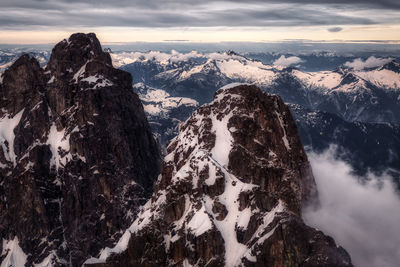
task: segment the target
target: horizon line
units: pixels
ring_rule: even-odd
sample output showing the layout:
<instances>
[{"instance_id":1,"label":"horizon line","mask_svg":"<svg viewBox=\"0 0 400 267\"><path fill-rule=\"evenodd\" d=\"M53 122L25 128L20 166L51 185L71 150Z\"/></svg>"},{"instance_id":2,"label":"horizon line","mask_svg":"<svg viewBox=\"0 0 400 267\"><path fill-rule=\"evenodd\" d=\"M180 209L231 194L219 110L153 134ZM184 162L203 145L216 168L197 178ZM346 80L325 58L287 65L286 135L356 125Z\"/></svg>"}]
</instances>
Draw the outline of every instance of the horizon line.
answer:
<instances>
[{"instance_id":1,"label":"horizon line","mask_svg":"<svg viewBox=\"0 0 400 267\"><path fill-rule=\"evenodd\" d=\"M273 40L251 41L209 41L195 40L197 41L189 40L172 40L150 41L137 41L129 42L119 41L113 42L106 41L100 42L104 45L119 45L142 44L205 44L219 44L234 43L238 44L242 43L251 44L272 44L276 43L301 44L385 44L389 45L400 44L400 40L336 40L320 40L298 39L284 39L280 40ZM28 46L49 45L53 45L59 42L30 43L0 43L0 46L22 46L26 45ZM63 39L59 40L62 41Z\"/></svg>"}]
</instances>

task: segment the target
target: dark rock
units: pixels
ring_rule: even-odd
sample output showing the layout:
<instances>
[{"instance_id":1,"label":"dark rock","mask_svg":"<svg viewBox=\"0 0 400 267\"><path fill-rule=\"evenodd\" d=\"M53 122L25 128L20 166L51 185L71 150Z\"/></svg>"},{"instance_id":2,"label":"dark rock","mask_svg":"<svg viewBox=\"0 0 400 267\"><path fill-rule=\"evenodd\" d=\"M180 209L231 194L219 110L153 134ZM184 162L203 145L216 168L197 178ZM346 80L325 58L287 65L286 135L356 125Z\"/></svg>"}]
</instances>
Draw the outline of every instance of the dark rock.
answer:
<instances>
[{"instance_id":1,"label":"dark rock","mask_svg":"<svg viewBox=\"0 0 400 267\"><path fill-rule=\"evenodd\" d=\"M49 256L54 265L80 266L88 257L97 255L104 246L112 246L135 217L139 207L151 195L154 182L160 170L160 152L151 132L138 96L133 92L130 74L113 68L109 54L104 52L95 35L78 33L56 45L45 70L41 69L36 60L26 54L17 60L4 74L0 93L2 97L0 104L3 120L14 118L15 122L13 143L3 139L3 151L0 156L1 167L0 176L0 238L7 240L18 238L19 245L28 256L27 264L39 263Z\"/></svg>"},{"instance_id":2,"label":"dark rock","mask_svg":"<svg viewBox=\"0 0 400 267\"><path fill-rule=\"evenodd\" d=\"M301 209L303 204L317 198L317 192L309 163L299 138L296 127L287 107L278 96L265 94L255 86L238 86L217 91L213 102L200 107L180 128L180 134L173 139L167 149L168 153L164 161L164 170L157 183L156 190L151 200L146 204L136 220L129 229L130 240L126 250L119 254L113 254L103 263L97 263L93 266L184 266L188 264L202 266L352 266L350 257L342 247L337 247L333 239L314 229L305 225L301 218Z\"/></svg>"}]
</instances>

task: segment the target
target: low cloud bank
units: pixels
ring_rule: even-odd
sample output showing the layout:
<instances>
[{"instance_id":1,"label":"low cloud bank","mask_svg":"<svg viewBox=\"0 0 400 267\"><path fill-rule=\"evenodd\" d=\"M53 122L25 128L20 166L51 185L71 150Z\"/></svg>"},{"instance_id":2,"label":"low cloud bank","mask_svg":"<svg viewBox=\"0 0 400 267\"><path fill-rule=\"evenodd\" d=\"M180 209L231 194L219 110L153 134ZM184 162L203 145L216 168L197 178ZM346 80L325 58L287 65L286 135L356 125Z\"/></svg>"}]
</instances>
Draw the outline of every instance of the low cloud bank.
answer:
<instances>
[{"instance_id":1,"label":"low cloud bank","mask_svg":"<svg viewBox=\"0 0 400 267\"><path fill-rule=\"evenodd\" d=\"M385 175L378 177L371 174L367 176L368 182L361 182L361 178L351 174L352 168L342 161L334 159L334 150L331 149L322 154L309 154L309 159L311 163L319 192L321 208L315 211L306 209L303 214L306 223L319 229L334 238L338 245L342 246L350 253L354 265L362 267L374 266L387 267L398 266L400 259L400 197L396 192L389 176Z\"/></svg>"},{"instance_id":2,"label":"low cloud bank","mask_svg":"<svg viewBox=\"0 0 400 267\"><path fill-rule=\"evenodd\" d=\"M288 67L292 65L298 64L302 62L301 58L294 56L285 57L283 54L281 57L273 62L273 65L278 66L284 67Z\"/></svg>"},{"instance_id":3,"label":"low cloud bank","mask_svg":"<svg viewBox=\"0 0 400 267\"><path fill-rule=\"evenodd\" d=\"M370 57L364 61L360 58L358 58L351 62L347 61L349 62L344 63L344 66L351 68L352 68L355 70L361 70L369 68L373 68L377 67L382 66L392 61L392 58L377 58L373 56Z\"/></svg>"}]
</instances>

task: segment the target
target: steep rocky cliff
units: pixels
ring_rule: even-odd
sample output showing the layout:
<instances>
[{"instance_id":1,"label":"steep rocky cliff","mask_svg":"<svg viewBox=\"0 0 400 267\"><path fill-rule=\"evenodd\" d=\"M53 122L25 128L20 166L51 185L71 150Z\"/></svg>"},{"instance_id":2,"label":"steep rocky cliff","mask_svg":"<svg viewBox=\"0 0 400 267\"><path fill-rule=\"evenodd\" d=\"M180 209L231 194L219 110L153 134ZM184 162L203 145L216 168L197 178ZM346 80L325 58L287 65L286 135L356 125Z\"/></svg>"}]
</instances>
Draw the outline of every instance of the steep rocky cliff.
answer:
<instances>
[{"instance_id":1,"label":"steep rocky cliff","mask_svg":"<svg viewBox=\"0 0 400 267\"><path fill-rule=\"evenodd\" d=\"M105 244L112 246L134 219L139 207L151 195L154 182L160 170L160 157L158 145L154 140L139 99L132 89L132 79L130 74L113 68L109 54L102 51L101 45L95 35L78 33L57 44L45 69L41 68L35 59L27 55L22 56L3 74L0 86L0 144L0 236L1 266L16 266L37 264L41 266L62 265L78 266L87 258L98 253Z\"/></svg>"},{"instance_id":2,"label":"steep rocky cliff","mask_svg":"<svg viewBox=\"0 0 400 267\"><path fill-rule=\"evenodd\" d=\"M97 266L283 266L351 266L351 259L343 248L336 246L334 240L321 232L304 224L301 215L301 207L306 202L310 203L318 197L311 169L299 138L296 127L287 107L278 96L265 94L256 86L238 85L223 88L217 91L212 102L201 107L181 126L179 135L172 140L167 149L168 153L164 161L163 171L158 180L152 197L142 209L138 217L120 240L117 246L104 249L99 258L91 258L85 263Z\"/></svg>"}]
</instances>

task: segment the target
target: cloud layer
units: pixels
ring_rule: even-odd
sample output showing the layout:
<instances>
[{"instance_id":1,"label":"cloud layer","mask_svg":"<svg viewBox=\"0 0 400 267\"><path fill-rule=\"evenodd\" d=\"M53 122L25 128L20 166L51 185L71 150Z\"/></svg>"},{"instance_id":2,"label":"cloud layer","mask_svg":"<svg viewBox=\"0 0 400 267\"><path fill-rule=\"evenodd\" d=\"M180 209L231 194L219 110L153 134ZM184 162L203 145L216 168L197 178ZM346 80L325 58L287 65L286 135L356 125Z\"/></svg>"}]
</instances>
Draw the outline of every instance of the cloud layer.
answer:
<instances>
[{"instance_id":1,"label":"cloud layer","mask_svg":"<svg viewBox=\"0 0 400 267\"><path fill-rule=\"evenodd\" d=\"M303 215L306 222L332 236L338 244L342 246L350 253L353 262L356 266L371 267L396 267L400 261L400 233L399 229L400 215L400 197L395 191L389 176L378 177L371 175L367 177L370 181L363 184L358 181L359 178L351 174L351 167L345 163L334 159L334 151L330 150L321 155L311 154L309 157L317 184L321 203L321 207L318 211L306 210Z\"/></svg>"},{"instance_id":2,"label":"cloud layer","mask_svg":"<svg viewBox=\"0 0 400 267\"><path fill-rule=\"evenodd\" d=\"M374 1L364 0L335 1L331 0L322 2L315 0L285 0L281 1L275 0L264 1L258 0L243 1L233 0L218 1L214 0L197 1L191 0L174 0L170 1L152 0L143 1L135 0L100 1L66 0L1 0L0 5L0 24L3 28L18 29L23 26L27 28L50 27L102 27L106 26L117 27L252 27L268 26L268 27L299 26L367 25L394 22L399 22L399 17L396 10L400 10L400 3L395 0ZM372 10L379 8L379 13Z\"/></svg>"},{"instance_id":3,"label":"cloud layer","mask_svg":"<svg viewBox=\"0 0 400 267\"><path fill-rule=\"evenodd\" d=\"M302 62L301 58L300 58L296 56L290 56L286 57L283 55L272 63L274 64L272 65L283 67L287 67L298 64Z\"/></svg>"},{"instance_id":4,"label":"cloud layer","mask_svg":"<svg viewBox=\"0 0 400 267\"><path fill-rule=\"evenodd\" d=\"M388 63L394 59L390 58L377 58L373 56L370 57L364 61L360 58L358 58L351 62L348 62L344 63L344 66L351 68L355 70L360 70L382 66Z\"/></svg>"}]
</instances>

